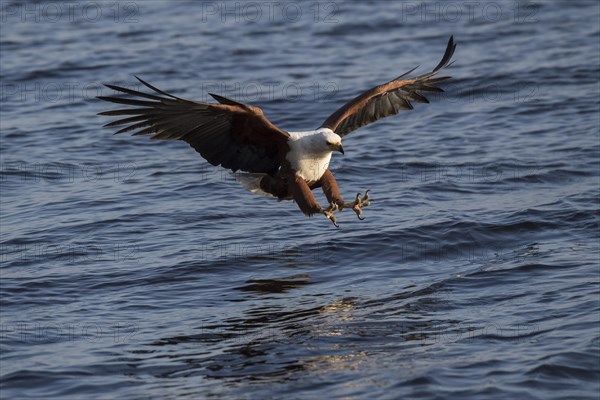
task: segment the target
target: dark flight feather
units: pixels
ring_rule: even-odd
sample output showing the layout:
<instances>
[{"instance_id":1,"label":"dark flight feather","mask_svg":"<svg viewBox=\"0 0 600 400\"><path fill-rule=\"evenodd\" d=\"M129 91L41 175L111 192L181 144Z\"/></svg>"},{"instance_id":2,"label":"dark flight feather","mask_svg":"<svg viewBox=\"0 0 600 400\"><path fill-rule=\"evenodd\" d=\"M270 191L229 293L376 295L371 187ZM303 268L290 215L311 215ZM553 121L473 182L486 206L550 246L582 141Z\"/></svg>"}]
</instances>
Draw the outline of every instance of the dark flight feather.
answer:
<instances>
[{"instance_id":1,"label":"dark flight feather","mask_svg":"<svg viewBox=\"0 0 600 400\"><path fill-rule=\"evenodd\" d=\"M329 128L339 135L344 136L361 127L386 117L397 114L401 109L408 110L414 109L410 101L421 103L430 103L420 92L443 92L443 90L432 85L449 78L450 77L433 77L450 65L450 61L454 53L456 45L452 36L448 42L444 55L438 65L429 73L408 79L400 79L417 69L414 68L389 82L371 89L354 98L336 111L326 119L320 128Z\"/></svg>"},{"instance_id":2,"label":"dark flight feather","mask_svg":"<svg viewBox=\"0 0 600 400\"><path fill-rule=\"evenodd\" d=\"M112 85L105 85L111 89L135 97L98 96L101 100L133 107L102 112L98 115L115 116L130 116L109 123L104 126L112 126L127 125L115 133L122 133L134 130L133 135L152 134L151 139L186 141L208 161L213 165L220 165L235 172L239 170L248 172L274 174L279 168L288 150L287 143L288 134L274 125L265 117L260 109L217 95L212 96L222 104L213 104L188 100L167 93L136 77L145 86L161 96ZM154 101L140 100L140 98L149 99Z\"/></svg>"}]
</instances>

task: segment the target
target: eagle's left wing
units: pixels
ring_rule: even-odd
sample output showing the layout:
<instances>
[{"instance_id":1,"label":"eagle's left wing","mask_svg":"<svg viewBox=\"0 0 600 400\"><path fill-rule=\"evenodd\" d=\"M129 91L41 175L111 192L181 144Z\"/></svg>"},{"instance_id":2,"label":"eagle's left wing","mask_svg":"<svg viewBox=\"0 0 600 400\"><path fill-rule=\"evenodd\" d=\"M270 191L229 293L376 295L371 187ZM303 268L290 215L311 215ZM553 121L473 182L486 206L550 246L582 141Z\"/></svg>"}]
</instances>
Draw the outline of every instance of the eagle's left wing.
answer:
<instances>
[{"instance_id":1,"label":"eagle's left wing","mask_svg":"<svg viewBox=\"0 0 600 400\"><path fill-rule=\"evenodd\" d=\"M126 125L116 133L135 131L134 135L154 134L150 139L175 140L182 140L188 143L204 158L213 165L220 165L235 172L239 170L254 173L276 174L288 150L287 141L289 134L277 127L266 118L261 109L217 95L211 94L220 104L187 100L162 91L142 80L136 78L155 93L147 93L112 85L105 85L113 90L133 96L133 98L108 96L99 96L99 99L128 106L122 109L103 112L99 115L128 117L109 123L105 126Z\"/></svg>"},{"instance_id":2,"label":"eagle's left wing","mask_svg":"<svg viewBox=\"0 0 600 400\"><path fill-rule=\"evenodd\" d=\"M448 66L453 55L456 46L452 36L449 40L443 57L439 64L434 68L432 72L409 79L401 79L415 69L411 70L389 82L371 89L348 102L326 119L320 128L329 128L339 135L344 136L357 129L385 117L397 114L402 109L409 110L413 108L410 101L425 103L430 102L418 92L443 92L443 90L432 85L450 77L435 77L438 73Z\"/></svg>"}]
</instances>

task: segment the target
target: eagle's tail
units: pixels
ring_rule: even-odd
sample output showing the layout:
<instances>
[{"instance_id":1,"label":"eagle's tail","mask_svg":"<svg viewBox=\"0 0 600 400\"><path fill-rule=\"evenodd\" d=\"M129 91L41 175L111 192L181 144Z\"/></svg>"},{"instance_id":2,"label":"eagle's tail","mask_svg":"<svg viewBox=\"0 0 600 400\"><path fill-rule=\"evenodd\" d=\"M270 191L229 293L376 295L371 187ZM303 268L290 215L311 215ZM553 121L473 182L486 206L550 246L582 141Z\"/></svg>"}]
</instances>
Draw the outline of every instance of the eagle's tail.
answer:
<instances>
[{"instance_id":1,"label":"eagle's tail","mask_svg":"<svg viewBox=\"0 0 600 400\"><path fill-rule=\"evenodd\" d=\"M253 173L237 172L232 174L244 187L253 193L269 197L275 197L269 193L262 190L260 186L261 179L268 174L258 173Z\"/></svg>"}]
</instances>

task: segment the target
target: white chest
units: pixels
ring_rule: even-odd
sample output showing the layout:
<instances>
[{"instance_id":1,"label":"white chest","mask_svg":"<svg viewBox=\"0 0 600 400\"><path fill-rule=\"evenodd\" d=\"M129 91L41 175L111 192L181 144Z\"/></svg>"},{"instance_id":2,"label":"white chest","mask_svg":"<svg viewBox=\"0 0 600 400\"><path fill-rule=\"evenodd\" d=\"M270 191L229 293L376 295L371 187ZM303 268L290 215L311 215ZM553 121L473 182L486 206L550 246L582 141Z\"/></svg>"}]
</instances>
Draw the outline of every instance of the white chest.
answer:
<instances>
[{"instance_id":1,"label":"white chest","mask_svg":"<svg viewBox=\"0 0 600 400\"><path fill-rule=\"evenodd\" d=\"M329 167L329 165L331 158L331 152L330 152L321 156L306 156L292 157L291 164L293 169L297 171L297 174L307 181L318 181Z\"/></svg>"}]
</instances>

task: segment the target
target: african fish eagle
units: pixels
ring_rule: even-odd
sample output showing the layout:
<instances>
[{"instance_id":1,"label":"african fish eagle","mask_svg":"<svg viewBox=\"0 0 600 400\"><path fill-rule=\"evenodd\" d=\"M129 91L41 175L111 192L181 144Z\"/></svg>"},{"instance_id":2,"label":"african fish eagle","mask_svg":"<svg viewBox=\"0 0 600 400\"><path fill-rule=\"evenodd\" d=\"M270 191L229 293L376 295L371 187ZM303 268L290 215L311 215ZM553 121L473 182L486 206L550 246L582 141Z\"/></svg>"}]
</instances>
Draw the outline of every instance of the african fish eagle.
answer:
<instances>
[{"instance_id":1,"label":"african fish eagle","mask_svg":"<svg viewBox=\"0 0 600 400\"><path fill-rule=\"evenodd\" d=\"M362 198L360 192L352 202L345 202L340 193L335 179L329 168L332 152L337 151L343 154L342 137L359 128L382 118L397 114L400 109L412 110L411 102L426 103L430 102L419 92L443 92L435 84L450 77L437 77L438 73L450 64L456 45L451 36L442 59L432 72L411 78L406 78L415 68L388 82L370 89L351 100L328 117L318 129L302 132L288 132L279 128L266 118L260 108L249 105L215 94L209 94L219 103L210 103L188 100L164 92L136 77L144 85L157 94L151 94L113 85L105 85L111 89L137 97L137 99L121 97L97 97L102 100L136 107L103 112L98 115L114 116L129 115L104 126L128 125L116 133L137 130L133 135L153 134L150 139L175 140L184 140L212 165L243 172L235 175L245 187L256 193L273 196L280 200L294 199L302 212L310 216L321 212L338 227L334 213L350 207L362 219L362 208L370 204L368 190ZM311 190L321 187L329 203L329 208L320 207Z\"/></svg>"}]
</instances>

